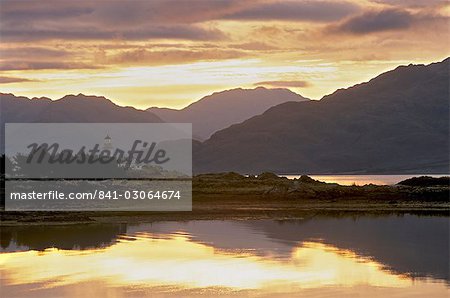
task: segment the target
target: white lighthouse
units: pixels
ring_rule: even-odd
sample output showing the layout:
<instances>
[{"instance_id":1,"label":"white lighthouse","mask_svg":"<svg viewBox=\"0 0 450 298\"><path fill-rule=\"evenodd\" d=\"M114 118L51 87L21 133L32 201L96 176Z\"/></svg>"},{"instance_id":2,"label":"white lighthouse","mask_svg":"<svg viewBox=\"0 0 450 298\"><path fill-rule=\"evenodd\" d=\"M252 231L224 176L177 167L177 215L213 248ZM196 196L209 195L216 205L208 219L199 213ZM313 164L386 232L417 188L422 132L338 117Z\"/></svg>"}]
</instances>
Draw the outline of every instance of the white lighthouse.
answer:
<instances>
[{"instance_id":1,"label":"white lighthouse","mask_svg":"<svg viewBox=\"0 0 450 298\"><path fill-rule=\"evenodd\" d=\"M112 144L112 140L110 136L109 135L108 133L104 139L103 148L101 149L111 151L113 148Z\"/></svg>"}]
</instances>

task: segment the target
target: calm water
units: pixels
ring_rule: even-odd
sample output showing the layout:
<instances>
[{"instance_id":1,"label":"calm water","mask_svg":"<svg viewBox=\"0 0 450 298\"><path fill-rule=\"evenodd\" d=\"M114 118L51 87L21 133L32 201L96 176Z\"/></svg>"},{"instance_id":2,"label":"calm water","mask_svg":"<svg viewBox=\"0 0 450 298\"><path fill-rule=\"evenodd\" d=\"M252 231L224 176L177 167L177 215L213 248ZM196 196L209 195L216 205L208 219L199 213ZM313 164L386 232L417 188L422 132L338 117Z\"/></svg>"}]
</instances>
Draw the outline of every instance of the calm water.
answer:
<instances>
[{"instance_id":1,"label":"calm water","mask_svg":"<svg viewBox=\"0 0 450 298\"><path fill-rule=\"evenodd\" d=\"M0 263L1 297L84 297L165 296L222 296L314 297L449 297L449 218L405 215L381 217L317 217L310 219L282 221L263 220L259 221L209 221L165 222L135 225L103 225L39 226L2 228Z\"/></svg>"},{"instance_id":2,"label":"calm water","mask_svg":"<svg viewBox=\"0 0 450 298\"><path fill-rule=\"evenodd\" d=\"M329 183L337 183L341 185L364 185L368 184L383 185L393 185L406 179L413 177L426 176L437 177L448 176L448 174L409 174L405 175L309 175L313 179ZM298 178L302 175L285 175L281 174L280 176L286 177L290 179Z\"/></svg>"}]
</instances>

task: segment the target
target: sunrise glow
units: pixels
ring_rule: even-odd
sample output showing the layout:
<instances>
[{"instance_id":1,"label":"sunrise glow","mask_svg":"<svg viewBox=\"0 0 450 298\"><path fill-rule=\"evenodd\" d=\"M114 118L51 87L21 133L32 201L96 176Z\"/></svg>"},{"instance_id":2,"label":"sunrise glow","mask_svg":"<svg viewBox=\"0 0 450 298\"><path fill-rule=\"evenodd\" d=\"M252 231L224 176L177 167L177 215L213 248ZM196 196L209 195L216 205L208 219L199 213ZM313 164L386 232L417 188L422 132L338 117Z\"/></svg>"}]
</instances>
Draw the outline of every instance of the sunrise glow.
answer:
<instances>
[{"instance_id":1,"label":"sunrise glow","mask_svg":"<svg viewBox=\"0 0 450 298\"><path fill-rule=\"evenodd\" d=\"M336 0L312 1L284 1L261 0L257 1L180 1L175 4L170 1L92 2L86 1L66 2L56 1L43 6L38 2L1 1L0 87L2 92L31 97L47 97L57 99L67 94L104 95L120 105L130 105L140 108L159 106L180 108L212 92L239 87L250 88L261 86L272 88L285 87L312 99L317 99L338 89L362 82L399 65L413 63L428 63L441 60L449 55L448 3L442 1Z\"/></svg>"}]
</instances>

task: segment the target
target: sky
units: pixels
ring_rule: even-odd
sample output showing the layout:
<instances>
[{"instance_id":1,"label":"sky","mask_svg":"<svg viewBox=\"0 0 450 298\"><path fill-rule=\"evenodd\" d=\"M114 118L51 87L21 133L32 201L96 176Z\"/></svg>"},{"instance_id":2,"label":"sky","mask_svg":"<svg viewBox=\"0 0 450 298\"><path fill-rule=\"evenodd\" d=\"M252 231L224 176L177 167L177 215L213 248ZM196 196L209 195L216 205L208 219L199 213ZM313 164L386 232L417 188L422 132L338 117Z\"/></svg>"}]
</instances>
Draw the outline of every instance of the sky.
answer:
<instances>
[{"instance_id":1,"label":"sky","mask_svg":"<svg viewBox=\"0 0 450 298\"><path fill-rule=\"evenodd\" d=\"M450 55L450 5L448 1L428 0L301 0L294 1L250 0L108 1L17 1L1 0L0 5L0 92L31 97L46 97L57 99L67 94L82 94L105 96L117 104L144 109L152 106L181 108L213 92L242 87L288 88L306 97L317 99L336 90L366 81L383 72L405 64L438 62Z\"/></svg>"}]
</instances>

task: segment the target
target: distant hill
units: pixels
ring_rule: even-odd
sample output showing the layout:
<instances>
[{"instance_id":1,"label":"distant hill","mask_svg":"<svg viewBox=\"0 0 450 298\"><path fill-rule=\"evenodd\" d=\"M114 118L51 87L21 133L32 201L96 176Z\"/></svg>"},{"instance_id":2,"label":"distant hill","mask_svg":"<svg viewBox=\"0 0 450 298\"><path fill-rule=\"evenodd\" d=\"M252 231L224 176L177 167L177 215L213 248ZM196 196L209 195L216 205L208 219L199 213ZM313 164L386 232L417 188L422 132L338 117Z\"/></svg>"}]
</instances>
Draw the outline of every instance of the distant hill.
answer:
<instances>
[{"instance_id":1,"label":"distant hill","mask_svg":"<svg viewBox=\"0 0 450 298\"><path fill-rule=\"evenodd\" d=\"M122 107L115 104L105 97L91 96L87 96L82 94L74 95L67 95L60 99L53 101L47 98L35 98L31 99L24 97L18 97L11 94L6 94L0 93L2 122L50 122L61 123L97 122L101 123L114 122L129 122L133 123L140 122L162 122L162 120L154 114L131 107Z\"/></svg>"},{"instance_id":2,"label":"distant hill","mask_svg":"<svg viewBox=\"0 0 450 298\"><path fill-rule=\"evenodd\" d=\"M4 123L14 123L104 123L158 123L163 122L160 118L153 114L146 111L138 110L132 107L120 107L104 97L88 96L82 94L74 95L67 95L60 99L52 101L48 98L35 98L31 99L24 97L18 97L11 94L0 93L0 120L1 124L0 139L0 152L3 152Z\"/></svg>"},{"instance_id":3,"label":"distant hill","mask_svg":"<svg viewBox=\"0 0 450 298\"><path fill-rule=\"evenodd\" d=\"M233 124L239 123L263 112L276 105L290 101L306 101L309 100L287 89L268 89L261 87L253 89L243 89L239 88L215 93L205 97L180 110L161 108L150 108L147 110L157 115L166 122L193 123L193 137L199 139L208 139L214 132L228 127Z\"/></svg>"},{"instance_id":4,"label":"distant hill","mask_svg":"<svg viewBox=\"0 0 450 298\"><path fill-rule=\"evenodd\" d=\"M284 103L270 109L263 114L216 133L208 140L195 148L194 160L195 172L235 171L243 173L258 173L264 171L271 171L282 173L449 173L449 58L441 62L428 65L414 65L402 66L383 74L365 83L337 91L319 101L297 102Z\"/></svg>"}]
</instances>

